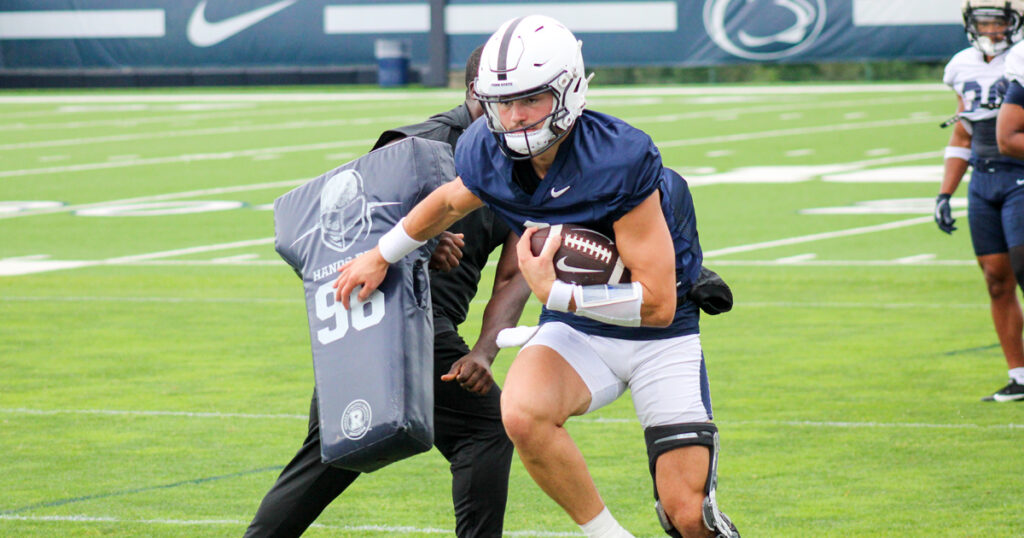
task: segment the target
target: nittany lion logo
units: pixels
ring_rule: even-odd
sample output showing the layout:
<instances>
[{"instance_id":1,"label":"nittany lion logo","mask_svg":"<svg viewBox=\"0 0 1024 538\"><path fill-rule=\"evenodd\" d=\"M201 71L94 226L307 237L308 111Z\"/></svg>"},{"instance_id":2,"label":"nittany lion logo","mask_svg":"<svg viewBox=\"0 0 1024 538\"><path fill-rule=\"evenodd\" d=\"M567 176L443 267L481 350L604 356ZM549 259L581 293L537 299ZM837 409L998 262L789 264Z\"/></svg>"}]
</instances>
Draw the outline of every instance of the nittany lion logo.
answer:
<instances>
[{"instance_id":1,"label":"nittany lion logo","mask_svg":"<svg viewBox=\"0 0 1024 538\"><path fill-rule=\"evenodd\" d=\"M341 421L341 430L344 436L351 440L357 440L363 437L370 429L372 415L370 405L364 400L358 399L351 402L346 408L343 413Z\"/></svg>"},{"instance_id":2,"label":"nittany lion logo","mask_svg":"<svg viewBox=\"0 0 1024 538\"><path fill-rule=\"evenodd\" d=\"M752 60L773 60L797 54L811 46L820 35L826 20L826 0L706 0L703 12L704 25L708 34L719 47L733 55Z\"/></svg>"}]
</instances>

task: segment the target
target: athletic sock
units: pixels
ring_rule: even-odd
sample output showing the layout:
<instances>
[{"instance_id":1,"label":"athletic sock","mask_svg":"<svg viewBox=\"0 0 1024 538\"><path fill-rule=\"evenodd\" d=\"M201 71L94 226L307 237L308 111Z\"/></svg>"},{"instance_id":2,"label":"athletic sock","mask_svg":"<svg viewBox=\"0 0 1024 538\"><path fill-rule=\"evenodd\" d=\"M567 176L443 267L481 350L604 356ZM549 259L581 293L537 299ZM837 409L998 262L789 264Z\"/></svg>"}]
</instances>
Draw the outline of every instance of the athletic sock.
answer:
<instances>
[{"instance_id":1,"label":"athletic sock","mask_svg":"<svg viewBox=\"0 0 1024 538\"><path fill-rule=\"evenodd\" d=\"M610 512L606 506L597 516L590 521L581 525L580 528L588 538L634 538L633 535L620 525Z\"/></svg>"},{"instance_id":2,"label":"athletic sock","mask_svg":"<svg viewBox=\"0 0 1024 538\"><path fill-rule=\"evenodd\" d=\"M1024 384L1024 367L1020 367L1016 368L1013 368L1008 371L1010 378L1014 380L1019 384Z\"/></svg>"}]
</instances>

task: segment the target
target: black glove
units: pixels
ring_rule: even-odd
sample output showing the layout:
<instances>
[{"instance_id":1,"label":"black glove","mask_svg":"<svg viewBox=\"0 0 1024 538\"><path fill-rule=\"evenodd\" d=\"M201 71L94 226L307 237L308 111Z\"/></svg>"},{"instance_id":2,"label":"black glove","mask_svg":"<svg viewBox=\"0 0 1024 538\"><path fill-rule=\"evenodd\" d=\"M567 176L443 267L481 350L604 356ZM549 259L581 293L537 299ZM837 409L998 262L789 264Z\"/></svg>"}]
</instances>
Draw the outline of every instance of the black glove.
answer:
<instances>
[{"instance_id":1,"label":"black glove","mask_svg":"<svg viewBox=\"0 0 1024 538\"><path fill-rule=\"evenodd\" d=\"M952 218L951 211L950 200L951 194L939 194L936 199L936 204L934 212L934 219L940 230L951 235L953 231L957 229L954 225L956 219Z\"/></svg>"},{"instance_id":2,"label":"black glove","mask_svg":"<svg viewBox=\"0 0 1024 538\"><path fill-rule=\"evenodd\" d=\"M695 303L706 313L710 315L716 315L731 310L733 303L733 296L730 288L718 274L702 266L697 280L687 294L687 298Z\"/></svg>"}]
</instances>

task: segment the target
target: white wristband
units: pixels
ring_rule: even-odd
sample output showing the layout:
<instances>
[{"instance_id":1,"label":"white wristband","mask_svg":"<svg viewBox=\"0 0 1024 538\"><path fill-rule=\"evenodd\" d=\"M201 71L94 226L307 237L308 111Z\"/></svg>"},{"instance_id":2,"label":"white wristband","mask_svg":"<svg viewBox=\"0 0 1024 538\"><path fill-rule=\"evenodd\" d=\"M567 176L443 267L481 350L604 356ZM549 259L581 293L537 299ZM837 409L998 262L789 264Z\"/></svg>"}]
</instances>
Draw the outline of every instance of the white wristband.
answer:
<instances>
[{"instance_id":1,"label":"white wristband","mask_svg":"<svg viewBox=\"0 0 1024 538\"><path fill-rule=\"evenodd\" d=\"M382 256L390 265L400 260L410 253L426 243L426 241L419 241L412 238L405 230L403 225L404 217L390 230L379 239L378 244L379 249Z\"/></svg>"},{"instance_id":2,"label":"white wristband","mask_svg":"<svg viewBox=\"0 0 1024 538\"><path fill-rule=\"evenodd\" d=\"M568 312L570 302L573 297L574 289L580 287L559 280L555 280L552 285L546 305L549 310L560 312Z\"/></svg>"},{"instance_id":3,"label":"white wristband","mask_svg":"<svg viewBox=\"0 0 1024 538\"><path fill-rule=\"evenodd\" d=\"M945 149L944 159L954 158L969 161L972 153L969 148L954 146L947 146Z\"/></svg>"}]
</instances>

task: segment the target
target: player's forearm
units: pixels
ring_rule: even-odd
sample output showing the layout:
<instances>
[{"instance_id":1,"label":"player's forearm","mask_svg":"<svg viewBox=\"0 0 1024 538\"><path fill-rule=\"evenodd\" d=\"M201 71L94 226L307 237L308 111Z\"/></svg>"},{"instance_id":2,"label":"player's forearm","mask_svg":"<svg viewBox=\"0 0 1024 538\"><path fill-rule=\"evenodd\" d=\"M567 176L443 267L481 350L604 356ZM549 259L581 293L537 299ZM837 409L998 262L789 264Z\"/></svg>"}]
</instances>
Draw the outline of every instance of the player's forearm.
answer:
<instances>
[{"instance_id":1,"label":"player's forearm","mask_svg":"<svg viewBox=\"0 0 1024 538\"><path fill-rule=\"evenodd\" d=\"M670 279L653 286L649 286L640 280L643 290L643 302L641 306L641 326L666 327L673 321L677 304L677 299L674 293L666 293L666 290L675 290L674 282Z\"/></svg>"},{"instance_id":2,"label":"player's forearm","mask_svg":"<svg viewBox=\"0 0 1024 538\"><path fill-rule=\"evenodd\" d=\"M518 274L514 278L501 285L496 285L491 297L488 301L482 317L480 334L473 347L473 351L483 353L492 363L499 349L496 343L497 334L503 329L513 327L517 324L522 313L526 302L531 295L531 291L525 280Z\"/></svg>"},{"instance_id":3,"label":"player's forearm","mask_svg":"<svg viewBox=\"0 0 1024 538\"><path fill-rule=\"evenodd\" d=\"M436 189L422 201L413 208L405 218L404 223L406 233L414 239L422 241L435 237L466 215L484 204L466 189L458 178L456 179Z\"/></svg>"},{"instance_id":4,"label":"player's forearm","mask_svg":"<svg viewBox=\"0 0 1024 538\"><path fill-rule=\"evenodd\" d=\"M968 162L964 160L956 158L946 158L944 165L944 173L942 182L940 186L939 192L943 194L953 194L956 190L967 170L968 166Z\"/></svg>"}]
</instances>

